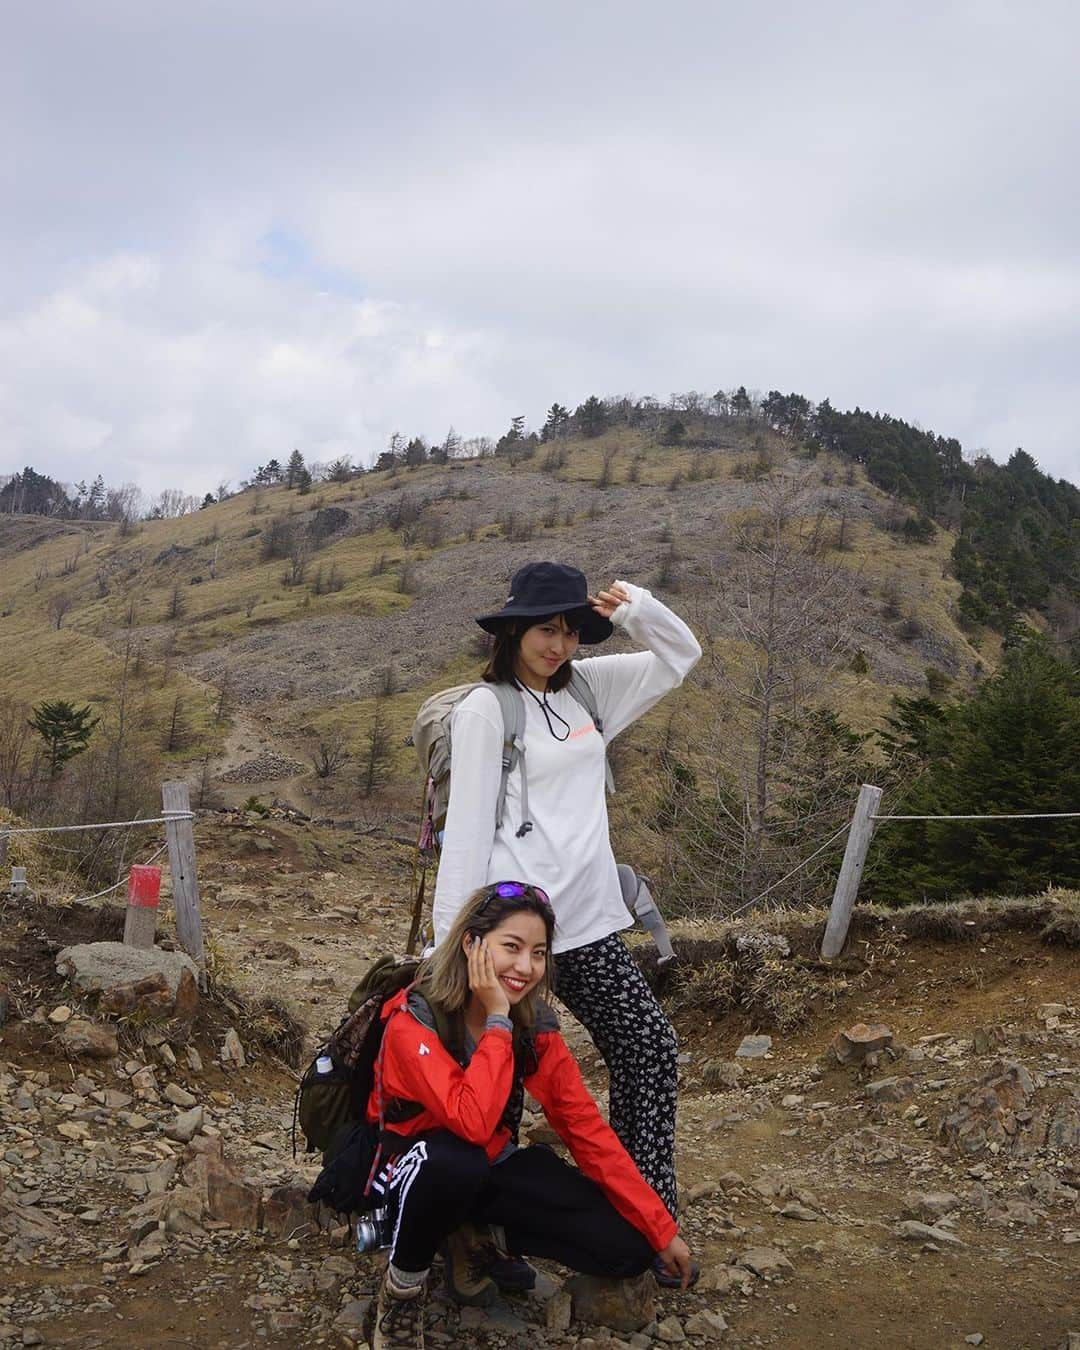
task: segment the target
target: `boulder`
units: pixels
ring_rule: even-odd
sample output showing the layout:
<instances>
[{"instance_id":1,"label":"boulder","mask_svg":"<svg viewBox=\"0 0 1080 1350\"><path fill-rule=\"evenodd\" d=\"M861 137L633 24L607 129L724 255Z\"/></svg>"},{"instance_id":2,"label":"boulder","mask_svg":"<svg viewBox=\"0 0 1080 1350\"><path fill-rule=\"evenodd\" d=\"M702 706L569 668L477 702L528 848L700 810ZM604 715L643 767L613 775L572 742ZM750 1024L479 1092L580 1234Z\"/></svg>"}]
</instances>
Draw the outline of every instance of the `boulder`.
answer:
<instances>
[{"instance_id":1,"label":"boulder","mask_svg":"<svg viewBox=\"0 0 1080 1350\"><path fill-rule=\"evenodd\" d=\"M744 1037L735 1053L738 1058L756 1059L765 1057L771 1049L772 1043L772 1036L762 1035L748 1035Z\"/></svg>"},{"instance_id":2,"label":"boulder","mask_svg":"<svg viewBox=\"0 0 1080 1350\"><path fill-rule=\"evenodd\" d=\"M313 1234L317 1229L315 1209L307 1202L308 1186L291 1184L276 1187L271 1191L264 1204L263 1227L268 1232L286 1239Z\"/></svg>"},{"instance_id":3,"label":"boulder","mask_svg":"<svg viewBox=\"0 0 1080 1350\"><path fill-rule=\"evenodd\" d=\"M204 1108L200 1105L196 1105L192 1109L178 1114L172 1123L165 1126L164 1131L167 1138L183 1143L189 1143L202 1127L204 1119Z\"/></svg>"},{"instance_id":4,"label":"boulder","mask_svg":"<svg viewBox=\"0 0 1080 1350\"><path fill-rule=\"evenodd\" d=\"M222 1066L228 1069L236 1069L243 1068L246 1063L246 1056L241 1041L235 1029L229 1028L226 1032L220 1054L220 1059Z\"/></svg>"},{"instance_id":5,"label":"boulder","mask_svg":"<svg viewBox=\"0 0 1080 1350\"><path fill-rule=\"evenodd\" d=\"M196 1135L185 1150L182 1172L183 1183L200 1197L207 1217L232 1228L258 1229L262 1218L262 1196L260 1188L244 1180L224 1158L221 1137Z\"/></svg>"},{"instance_id":6,"label":"boulder","mask_svg":"<svg viewBox=\"0 0 1080 1350\"><path fill-rule=\"evenodd\" d=\"M189 1109L196 1105L197 1099L193 1094L174 1082L169 1082L164 1089L163 1095L167 1101L181 1109Z\"/></svg>"},{"instance_id":7,"label":"boulder","mask_svg":"<svg viewBox=\"0 0 1080 1350\"><path fill-rule=\"evenodd\" d=\"M663 1344L681 1344L687 1339L682 1324L676 1316L667 1316L657 1324L655 1339Z\"/></svg>"},{"instance_id":8,"label":"boulder","mask_svg":"<svg viewBox=\"0 0 1080 1350\"><path fill-rule=\"evenodd\" d=\"M1004 1064L999 1061L992 1064L987 1074L975 1089L963 1097L955 1110L946 1115L940 1126L940 1134L947 1143L962 1153L975 1155L992 1145L1001 1147L1016 1137L1020 1128L1016 1115L1027 1107L1034 1092L1034 1085L1031 1075L1025 1067L1017 1063Z\"/></svg>"},{"instance_id":9,"label":"boulder","mask_svg":"<svg viewBox=\"0 0 1080 1350\"><path fill-rule=\"evenodd\" d=\"M655 1317L656 1283L651 1273L647 1272L639 1277L620 1279L579 1274L568 1279L564 1287L570 1293L574 1319L588 1324L604 1326L619 1332L634 1332L649 1324Z\"/></svg>"},{"instance_id":10,"label":"boulder","mask_svg":"<svg viewBox=\"0 0 1080 1350\"><path fill-rule=\"evenodd\" d=\"M180 1186L168 1194L163 1214L166 1232L172 1234L186 1234L200 1237L205 1231L202 1224L204 1209L202 1197L193 1189Z\"/></svg>"},{"instance_id":11,"label":"boulder","mask_svg":"<svg viewBox=\"0 0 1080 1350\"><path fill-rule=\"evenodd\" d=\"M734 1291L740 1294L749 1294L753 1285L753 1276L749 1269L726 1265L704 1270L697 1286L699 1293L712 1291L724 1296Z\"/></svg>"},{"instance_id":12,"label":"boulder","mask_svg":"<svg viewBox=\"0 0 1080 1350\"><path fill-rule=\"evenodd\" d=\"M976 1056L983 1056L999 1052L1007 1039L1003 1027L997 1024L992 1024L987 1026L976 1027L973 1033L973 1051Z\"/></svg>"},{"instance_id":13,"label":"boulder","mask_svg":"<svg viewBox=\"0 0 1080 1350\"><path fill-rule=\"evenodd\" d=\"M708 1340L719 1340L728 1329L726 1321L722 1314L713 1310L704 1310L694 1314L688 1318L684 1324L684 1329L687 1335L693 1338Z\"/></svg>"},{"instance_id":14,"label":"boulder","mask_svg":"<svg viewBox=\"0 0 1080 1350\"><path fill-rule=\"evenodd\" d=\"M157 948L141 949L114 942L96 942L64 948L56 958L56 970L80 989L99 994L102 1010L121 1016L137 1012L150 1016L193 1018L198 1005L198 971L193 961L185 953L164 951Z\"/></svg>"},{"instance_id":15,"label":"boulder","mask_svg":"<svg viewBox=\"0 0 1080 1350\"><path fill-rule=\"evenodd\" d=\"M947 1245L960 1246L965 1245L955 1235L943 1228L911 1220L899 1223L895 1230L898 1236L907 1241L930 1241Z\"/></svg>"},{"instance_id":16,"label":"boulder","mask_svg":"<svg viewBox=\"0 0 1080 1350\"><path fill-rule=\"evenodd\" d=\"M877 1054L892 1045L894 1038L893 1031L883 1024L873 1024L857 1023L839 1032L833 1040L831 1048L836 1058L841 1064L862 1063L868 1055Z\"/></svg>"},{"instance_id":17,"label":"boulder","mask_svg":"<svg viewBox=\"0 0 1080 1350\"><path fill-rule=\"evenodd\" d=\"M902 1212L903 1217L932 1223L959 1207L960 1201L956 1195L946 1192L927 1192L911 1191L904 1196Z\"/></svg>"},{"instance_id":18,"label":"boulder","mask_svg":"<svg viewBox=\"0 0 1080 1350\"><path fill-rule=\"evenodd\" d=\"M794 1267L788 1258L779 1250L765 1247L753 1247L745 1250L737 1257L737 1265L768 1281L781 1280L794 1273Z\"/></svg>"},{"instance_id":19,"label":"boulder","mask_svg":"<svg viewBox=\"0 0 1080 1350\"><path fill-rule=\"evenodd\" d=\"M569 1329L572 1319L572 1298L570 1292L565 1289L561 1289L552 1296L545 1307L545 1321L548 1332L558 1335L565 1334Z\"/></svg>"},{"instance_id":20,"label":"boulder","mask_svg":"<svg viewBox=\"0 0 1080 1350\"><path fill-rule=\"evenodd\" d=\"M65 1024L59 1036L60 1043L64 1051L71 1056L98 1059L113 1059L119 1054L117 1034L114 1029L81 1019L73 1019Z\"/></svg>"},{"instance_id":21,"label":"boulder","mask_svg":"<svg viewBox=\"0 0 1080 1350\"><path fill-rule=\"evenodd\" d=\"M710 1060L703 1065L701 1075L703 1086L708 1090L733 1089L738 1086L744 1073L743 1067L734 1061Z\"/></svg>"},{"instance_id":22,"label":"boulder","mask_svg":"<svg viewBox=\"0 0 1080 1350\"><path fill-rule=\"evenodd\" d=\"M881 1103L899 1103L914 1095L916 1085L911 1077L888 1077L867 1084L864 1090L864 1095L871 1101Z\"/></svg>"}]
</instances>

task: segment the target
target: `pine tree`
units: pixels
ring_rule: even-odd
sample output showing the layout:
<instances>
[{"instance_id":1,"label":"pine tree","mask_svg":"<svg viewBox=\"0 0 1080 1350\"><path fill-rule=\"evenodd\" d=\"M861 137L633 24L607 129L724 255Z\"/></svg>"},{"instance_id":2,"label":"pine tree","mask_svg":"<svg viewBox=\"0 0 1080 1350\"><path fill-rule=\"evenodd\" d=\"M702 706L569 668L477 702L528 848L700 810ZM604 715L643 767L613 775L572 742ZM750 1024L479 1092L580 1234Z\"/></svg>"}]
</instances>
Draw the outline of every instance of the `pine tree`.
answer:
<instances>
[{"instance_id":1,"label":"pine tree","mask_svg":"<svg viewBox=\"0 0 1080 1350\"><path fill-rule=\"evenodd\" d=\"M602 401L597 396L591 395L575 412L582 435L588 438L594 438L598 436L606 429L608 421L607 411Z\"/></svg>"},{"instance_id":2,"label":"pine tree","mask_svg":"<svg viewBox=\"0 0 1080 1350\"><path fill-rule=\"evenodd\" d=\"M896 810L904 814L963 814L996 815L1069 811L1080 801L1080 682L1075 671L1054 656L1044 638L1036 637L1008 651L999 672L983 683L969 700L943 710L930 699L904 700L893 728L906 739L905 751L925 757L926 771ZM882 859L875 871L875 895L898 902L953 898L966 894L1032 893L1052 885L1080 884L1080 836L1068 821L1036 820L894 823L881 843Z\"/></svg>"},{"instance_id":3,"label":"pine tree","mask_svg":"<svg viewBox=\"0 0 1080 1350\"><path fill-rule=\"evenodd\" d=\"M92 731L101 718L91 717L89 704L77 710L72 703L64 700L43 701L33 709L33 715L28 725L44 739L47 749L50 779L57 779L64 763L86 750Z\"/></svg>"},{"instance_id":4,"label":"pine tree","mask_svg":"<svg viewBox=\"0 0 1080 1350\"><path fill-rule=\"evenodd\" d=\"M299 486L300 478L305 469L304 459L299 449L294 449L289 458L285 473L285 485L289 489Z\"/></svg>"},{"instance_id":5,"label":"pine tree","mask_svg":"<svg viewBox=\"0 0 1080 1350\"><path fill-rule=\"evenodd\" d=\"M406 465L411 468L419 467L427 461L428 453L425 441L420 437L416 437L409 441L405 449L404 458Z\"/></svg>"},{"instance_id":6,"label":"pine tree","mask_svg":"<svg viewBox=\"0 0 1080 1350\"><path fill-rule=\"evenodd\" d=\"M555 401L548 410L547 417L541 432L541 440L546 443L550 440L566 435L570 417L569 410Z\"/></svg>"},{"instance_id":7,"label":"pine tree","mask_svg":"<svg viewBox=\"0 0 1080 1350\"><path fill-rule=\"evenodd\" d=\"M86 500L86 516L91 519L101 519L104 513L106 498L106 489L103 477L99 474L93 481Z\"/></svg>"}]
</instances>

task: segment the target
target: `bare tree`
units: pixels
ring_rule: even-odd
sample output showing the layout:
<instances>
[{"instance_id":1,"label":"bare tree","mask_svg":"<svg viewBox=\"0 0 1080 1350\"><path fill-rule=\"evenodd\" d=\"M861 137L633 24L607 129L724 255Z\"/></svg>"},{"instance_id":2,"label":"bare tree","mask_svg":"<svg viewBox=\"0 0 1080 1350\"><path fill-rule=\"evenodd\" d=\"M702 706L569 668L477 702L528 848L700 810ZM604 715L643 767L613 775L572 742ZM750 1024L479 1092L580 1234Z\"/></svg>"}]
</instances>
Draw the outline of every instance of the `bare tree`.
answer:
<instances>
[{"instance_id":1,"label":"bare tree","mask_svg":"<svg viewBox=\"0 0 1080 1350\"><path fill-rule=\"evenodd\" d=\"M46 612L56 630L60 630L64 618L72 608L74 603L73 595L66 592L60 592L51 596L46 606Z\"/></svg>"},{"instance_id":2,"label":"bare tree","mask_svg":"<svg viewBox=\"0 0 1080 1350\"><path fill-rule=\"evenodd\" d=\"M344 765L350 756L339 740L333 741L320 740L311 757L314 771L317 777L321 779L327 779L334 776Z\"/></svg>"},{"instance_id":3,"label":"bare tree","mask_svg":"<svg viewBox=\"0 0 1080 1350\"><path fill-rule=\"evenodd\" d=\"M0 799L9 810L24 816L32 810L44 778L44 767L38 741L29 726L30 707L5 696L0 699Z\"/></svg>"},{"instance_id":4,"label":"bare tree","mask_svg":"<svg viewBox=\"0 0 1080 1350\"><path fill-rule=\"evenodd\" d=\"M151 507L150 515L154 518L169 519L179 518L198 509L200 504L200 499L193 495L186 494L177 489L164 489L155 499Z\"/></svg>"},{"instance_id":5,"label":"bare tree","mask_svg":"<svg viewBox=\"0 0 1080 1350\"><path fill-rule=\"evenodd\" d=\"M674 870L702 896L716 900L719 884L734 898L748 898L775 882L841 826L859 770L863 739L821 706L820 694L838 665L849 663L859 578L855 572L821 559L807 478L778 475L757 485L757 506L744 523L731 555L713 559L707 605L697 619L707 655L699 676L718 687L713 724L695 727L692 744L681 749L673 725L663 756L662 823L671 841ZM799 878L783 896L789 901L802 895Z\"/></svg>"}]
</instances>

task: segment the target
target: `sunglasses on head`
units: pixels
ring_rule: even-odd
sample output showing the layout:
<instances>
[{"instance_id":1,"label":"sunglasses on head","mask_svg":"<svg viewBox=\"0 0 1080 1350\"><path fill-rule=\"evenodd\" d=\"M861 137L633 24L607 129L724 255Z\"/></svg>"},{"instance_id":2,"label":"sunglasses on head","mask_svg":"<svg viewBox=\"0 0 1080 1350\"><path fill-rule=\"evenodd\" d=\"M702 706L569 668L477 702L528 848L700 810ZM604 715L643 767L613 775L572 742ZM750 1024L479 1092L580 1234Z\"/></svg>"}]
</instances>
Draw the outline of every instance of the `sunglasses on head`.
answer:
<instances>
[{"instance_id":1,"label":"sunglasses on head","mask_svg":"<svg viewBox=\"0 0 1080 1350\"><path fill-rule=\"evenodd\" d=\"M493 900L497 898L505 899L530 897L537 900L550 908L551 903L548 895L543 889L526 883L511 881L504 881L490 886L483 900L475 912L477 916L484 913Z\"/></svg>"}]
</instances>

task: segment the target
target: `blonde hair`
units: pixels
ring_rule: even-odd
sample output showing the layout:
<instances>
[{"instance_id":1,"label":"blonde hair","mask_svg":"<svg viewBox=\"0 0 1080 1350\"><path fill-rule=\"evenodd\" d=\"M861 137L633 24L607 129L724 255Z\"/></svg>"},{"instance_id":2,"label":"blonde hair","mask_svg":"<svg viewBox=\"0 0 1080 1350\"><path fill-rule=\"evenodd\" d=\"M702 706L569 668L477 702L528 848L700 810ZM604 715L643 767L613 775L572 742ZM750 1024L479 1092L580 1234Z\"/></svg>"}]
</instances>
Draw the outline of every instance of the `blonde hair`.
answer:
<instances>
[{"instance_id":1,"label":"blonde hair","mask_svg":"<svg viewBox=\"0 0 1080 1350\"><path fill-rule=\"evenodd\" d=\"M544 974L539 984L510 1009L510 1017L517 1031L529 1030L536 1022L536 998L549 996L552 988L551 946L554 935L555 921L551 906L533 894L505 897L497 894L499 882L473 892L459 913L447 935L433 953L421 966L418 978L419 988L429 1003L452 1015L462 1014L470 998L467 958L463 943L469 934L486 935L498 927L504 920L517 913L532 913L544 922L548 950Z\"/></svg>"}]
</instances>

